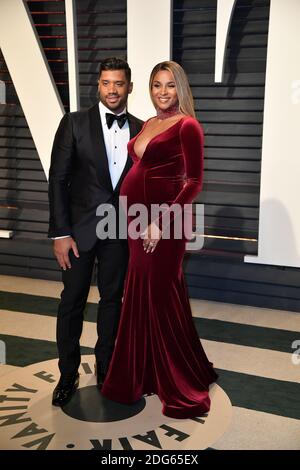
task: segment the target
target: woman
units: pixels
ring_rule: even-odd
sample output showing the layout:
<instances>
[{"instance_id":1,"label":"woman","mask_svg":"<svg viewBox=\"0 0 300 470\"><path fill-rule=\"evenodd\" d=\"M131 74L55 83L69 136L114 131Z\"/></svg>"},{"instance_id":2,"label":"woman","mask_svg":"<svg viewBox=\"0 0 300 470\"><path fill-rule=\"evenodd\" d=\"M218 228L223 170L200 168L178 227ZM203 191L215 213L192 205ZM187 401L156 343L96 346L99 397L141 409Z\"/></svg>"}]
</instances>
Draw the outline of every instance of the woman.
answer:
<instances>
[{"instance_id":1,"label":"woman","mask_svg":"<svg viewBox=\"0 0 300 470\"><path fill-rule=\"evenodd\" d=\"M163 414L173 418L189 418L199 416L208 411L210 407L208 388L217 376L200 343L193 321L182 269L186 238L177 239L172 232L170 238L162 237L165 227L160 216L155 220L149 220L149 226L138 240L129 237L130 257L124 292L123 305L115 348L107 375L102 388L103 395L112 400L125 403L133 403L146 394L157 393L163 404ZM150 211L152 204L173 203L183 205L191 202L201 189L203 169L203 132L195 116L191 91L185 73L179 64L168 60L155 66L150 77L150 95L158 115L146 121L141 131L128 144L128 150L134 163L122 184L120 195L127 196L127 204L144 203ZM169 210L170 220L169 227L174 225L174 218ZM128 217L129 224L134 218Z\"/></svg>"}]
</instances>

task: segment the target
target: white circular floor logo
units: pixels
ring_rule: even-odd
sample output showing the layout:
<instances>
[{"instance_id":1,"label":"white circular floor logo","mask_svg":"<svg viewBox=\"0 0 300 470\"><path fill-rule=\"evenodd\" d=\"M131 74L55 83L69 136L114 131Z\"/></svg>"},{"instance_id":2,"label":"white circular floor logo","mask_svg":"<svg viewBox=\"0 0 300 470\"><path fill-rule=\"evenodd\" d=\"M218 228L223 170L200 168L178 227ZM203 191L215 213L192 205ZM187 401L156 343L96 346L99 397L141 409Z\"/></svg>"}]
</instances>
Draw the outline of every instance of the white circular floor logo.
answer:
<instances>
[{"instance_id":1,"label":"white circular floor logo","mask_svg":"<svg viewBox=\"0 0 300 470\"><path fill-rule=\"evenodd\" d=\"M83 356L80 368L80 382L78 390L64 409L52 406L51 402L53 390L59 377L57 360L46 361L18 369L0 378L0 449L61 450L65 449L128 450L167 450L204 449L211 446L226 430L231 420L232 408L228 396L216 383L210 387L211 409L207 415L197 418L183 420L168 418L161 413L162 404L156 395L148 396L133 405L116 404L102 396L96 385L96 380L93 373L94 363L94 356Z\"/></svg>"}]
</instances>

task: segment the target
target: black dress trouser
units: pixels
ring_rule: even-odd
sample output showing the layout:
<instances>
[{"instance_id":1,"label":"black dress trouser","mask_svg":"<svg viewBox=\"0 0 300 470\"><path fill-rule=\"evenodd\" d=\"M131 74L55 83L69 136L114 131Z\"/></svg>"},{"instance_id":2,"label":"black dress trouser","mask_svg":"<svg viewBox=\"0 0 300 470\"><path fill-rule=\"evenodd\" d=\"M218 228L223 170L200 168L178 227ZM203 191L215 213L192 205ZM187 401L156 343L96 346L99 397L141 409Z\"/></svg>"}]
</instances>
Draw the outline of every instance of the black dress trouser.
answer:
<instances>
[{"instance_id":1,"label":"black dress trouser","mask_svg":"<svg viewBox=\"0 0 300 470\"><path fill-rule=\"evenodd\" d=\"M57 341L59 357L59 368L63 377L70 377L77 371L80 364L80 347L79 342L83 325L83 315L90 287L93 270L96 258L98 262L97 281L100 297L98 308L97 323L98 340L95 346L96 363L100 363L102 372L106 373L113 352L120 316L124 283L128 262L128 245L126 240L98 240L96 244L91 250L84 252L79 252L80 257L76 258L71 249L69 253L71 268L62 272L62 279L64 286L61 296L61 301L59 305L57 323Z\"/></svg>"}]
</instances>

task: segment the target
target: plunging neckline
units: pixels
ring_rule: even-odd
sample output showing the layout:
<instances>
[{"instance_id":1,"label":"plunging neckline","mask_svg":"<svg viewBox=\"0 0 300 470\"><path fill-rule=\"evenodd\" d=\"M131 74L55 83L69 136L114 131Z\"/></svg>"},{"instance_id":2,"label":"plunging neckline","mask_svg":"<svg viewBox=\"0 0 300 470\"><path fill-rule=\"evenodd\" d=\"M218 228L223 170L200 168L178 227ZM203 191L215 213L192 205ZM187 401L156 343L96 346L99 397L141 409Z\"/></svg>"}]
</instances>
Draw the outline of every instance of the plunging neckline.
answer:
<instances>
[{"instance_id":1,"label":"plunging neckline","mask_svg":"<svg viewBox=\"0 0 300 470\"><path fill-rule=\"evenodd\" d=\"M150 139L147 144L141 157L138 156L134 148L136 141L139 136L145 129L146 128L149 121L155 118L151 118L147 121L146 121L145 125L141 130L135 137L135 141L133 146L133 150L134 154L138 160L139 161L141 161L143 159L146 152L150 143L156 138L161 135L165 132L169 131L171 129L184 119L186 116L184 115L173 124L166 129L157 134Z\"/></svg>"}]
</instances>

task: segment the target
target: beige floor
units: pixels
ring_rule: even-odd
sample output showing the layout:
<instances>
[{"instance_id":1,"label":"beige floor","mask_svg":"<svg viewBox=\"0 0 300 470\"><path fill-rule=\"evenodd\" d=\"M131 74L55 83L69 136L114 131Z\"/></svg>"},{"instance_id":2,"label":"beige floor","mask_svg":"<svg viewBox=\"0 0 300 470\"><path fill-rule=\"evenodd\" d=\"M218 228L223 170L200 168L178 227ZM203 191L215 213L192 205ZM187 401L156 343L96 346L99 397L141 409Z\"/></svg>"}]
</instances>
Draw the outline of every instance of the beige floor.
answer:
<instances>
[{"instance_id":1,"label":"beige floor","mask_svg":"<svg viewBox=\"0 0 300 470\"><path fill-rule=\"evenodd\" d=\"M232 423L227 432L212 446L217 449L295 449L300 450L300 421L293 419L238 407L234 407ZM292 363L292 348L290 353L276 351L206 340L202 339L202 343L210 359L217 368L237 372L273 379L300 383L300 365ZM300 314L281 310L266 309L207 301L195 299L191 299L193 316L267 328L295 331L295 340L300 340ZM55 318L50 316L10 311L1 309L0 314L0 333L8 335L12 335L51 341L55 341ZM49 297L59 298L62 286L59 282L47 281L24 278L14 278L10 276L0 276L0 290ZM85 322L81 341L82 345L92 347L96 340L96 331L94 323ZM96 287L92 287L89 296L89 302L97 303L100 298ZM9 365L0 365L0 376L13 372L16 368Z\"/></svg>"},{"instance_id":2,"label":"beige floor","mask_svg":"<svg viewBox=\"0 0 300 470\"><path fill-rule=\"evenodd\" d=\"M198 317L227 321L264 327L268 327L300 332L300 313L281 310L258 308L250 306L244 306L232 304L224 304L217 302L195 299L191 299L191 304L193 316ZM0 275L0 290L5 291L22 293L59 298L62 288L62 283L58 282L18 277L14 283L11 276ZM89 293L88 301L92 303L97 303L99 299L98 287L92 286Z\"/></svg>"}]
</instances>

